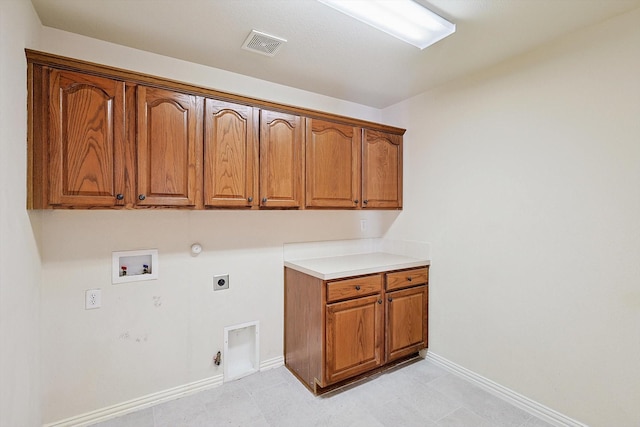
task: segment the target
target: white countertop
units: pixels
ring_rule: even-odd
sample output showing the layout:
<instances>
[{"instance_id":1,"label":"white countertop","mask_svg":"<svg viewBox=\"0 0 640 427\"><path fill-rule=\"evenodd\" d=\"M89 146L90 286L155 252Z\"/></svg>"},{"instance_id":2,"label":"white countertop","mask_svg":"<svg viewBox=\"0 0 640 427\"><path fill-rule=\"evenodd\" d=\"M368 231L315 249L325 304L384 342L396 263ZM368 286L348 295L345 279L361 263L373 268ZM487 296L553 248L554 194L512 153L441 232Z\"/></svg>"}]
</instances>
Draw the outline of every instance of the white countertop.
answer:
<instances>
[{"instance_id":1,"label":"white countertop","mask_svg":"<svg viewBox=\"0 0 640 427\"><path fill-rule=\"evenodd\" d=\"M368 253L319 258L294 260L284 261L285 266L323 280L328 280L353 276L376 273L384 271L396 270L423 266L431 264L429 260L415 258L399 255L377 252L379 253Z\"/></svg>"}]
</instances>

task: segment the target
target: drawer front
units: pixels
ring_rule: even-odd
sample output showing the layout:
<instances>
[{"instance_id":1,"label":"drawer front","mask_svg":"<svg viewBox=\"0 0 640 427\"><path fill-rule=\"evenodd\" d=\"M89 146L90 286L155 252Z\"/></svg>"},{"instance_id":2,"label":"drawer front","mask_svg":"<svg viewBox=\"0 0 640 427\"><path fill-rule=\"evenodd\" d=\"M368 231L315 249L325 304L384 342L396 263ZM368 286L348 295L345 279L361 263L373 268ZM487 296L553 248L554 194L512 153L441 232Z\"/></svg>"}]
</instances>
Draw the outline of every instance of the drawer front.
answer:
<instances>
[{"instance_id":1,"label":"drawer front","mask_svg":"<svg viewBox=\"0 0 640 427\"><path fill-rule=\"evenodd\" d=\"M413 286L428 283L428 267L414 269L396 272L386 274L386 290L392 290Z\"/></svg>"},{"instance_id":2,"label":"drawer front","mask_svg":"<svg viewBox=\"0 0 640 427\"><path fill-rule=\"evenodd\" d=\"M369 295L381 292L382 288L382 275L380 274L361 277L331 282L327 283L327 302L331 302Z\"/></svg>"}]
</instances>

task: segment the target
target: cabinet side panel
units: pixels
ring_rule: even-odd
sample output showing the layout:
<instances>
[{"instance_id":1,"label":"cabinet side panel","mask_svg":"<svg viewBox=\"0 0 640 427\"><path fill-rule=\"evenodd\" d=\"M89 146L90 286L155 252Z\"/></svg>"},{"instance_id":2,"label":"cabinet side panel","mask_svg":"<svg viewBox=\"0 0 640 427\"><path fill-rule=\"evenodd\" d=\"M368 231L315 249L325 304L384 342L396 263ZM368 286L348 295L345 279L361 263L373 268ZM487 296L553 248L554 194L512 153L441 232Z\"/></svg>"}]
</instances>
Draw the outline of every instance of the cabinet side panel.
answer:
<instances>
[{"instance_id":1,"label":"cabinet side panel","mask_svg":"<svg viewBox=\"0 0 640 427\"><path fill-rule=\"evenodd\" d=\"M48 207L47 194L48 171L47 167L48 163L46 133L45 134L46 124L47 86L46 82L47 70L38 65L28 64L28 119L29 123L27 139L28 143L28 167L27 186L28 190L27 201L27 209L42 209Z\"/></svg>"},{"instance_id":2,"label":"cabinet side panel","mask_svg":"<svg viewBox=\"0 0 640 427\"><path fill-rule=\"evenodd\" d=\"M322 380L322 343L324 339L322 332L322 281L318 279L285 267L285 350L285 364L291 370L313 390L316 379Z\"/></svg>"}]
</instances>

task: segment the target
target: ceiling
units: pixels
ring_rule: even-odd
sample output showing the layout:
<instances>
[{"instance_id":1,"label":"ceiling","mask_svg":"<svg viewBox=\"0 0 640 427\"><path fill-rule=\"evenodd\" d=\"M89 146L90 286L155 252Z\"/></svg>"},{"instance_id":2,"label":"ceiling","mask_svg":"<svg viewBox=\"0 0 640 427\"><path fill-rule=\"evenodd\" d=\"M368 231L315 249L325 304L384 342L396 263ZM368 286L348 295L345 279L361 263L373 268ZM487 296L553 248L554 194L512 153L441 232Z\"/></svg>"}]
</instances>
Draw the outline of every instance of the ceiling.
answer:
<instances>
[{"instance_id":1,"label":"ceiling","mask_svg":"<svg viewBox=\"0 0 640 427\"><path fill-rule=\"evenodd\" d=\"M313 0L31 0L43 25L151 52L242 74L277 83L377 108L384 108L450 80L474 72L589 25L597 23L640 6L640 0L415 0L457 24L457 33L422 51ZM274 58L240 49L252 28L286 39L286 43Z\"/></svg>"}]
</instances>

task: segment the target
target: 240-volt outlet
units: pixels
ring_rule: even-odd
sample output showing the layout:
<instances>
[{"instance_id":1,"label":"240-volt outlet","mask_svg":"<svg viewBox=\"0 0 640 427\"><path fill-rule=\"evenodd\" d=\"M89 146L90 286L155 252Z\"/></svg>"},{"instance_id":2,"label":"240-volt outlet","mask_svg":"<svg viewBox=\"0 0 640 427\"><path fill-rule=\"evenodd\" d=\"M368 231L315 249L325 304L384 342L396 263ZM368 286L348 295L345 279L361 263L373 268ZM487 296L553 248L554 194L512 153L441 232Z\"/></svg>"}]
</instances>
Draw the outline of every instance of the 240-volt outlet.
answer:
<instances>
[{"instance_id":1,"label":"240-volt outlet","mask_svg":"<svg viewBox=\"0 0 640 427\"><path fill-rule=\"evenodd\" d=\"M222 290L225 289L229 289L229 275L227 274L225 275L217 275L213 277L213 283L214 291Z\"/></svg>"}]
</instances>

